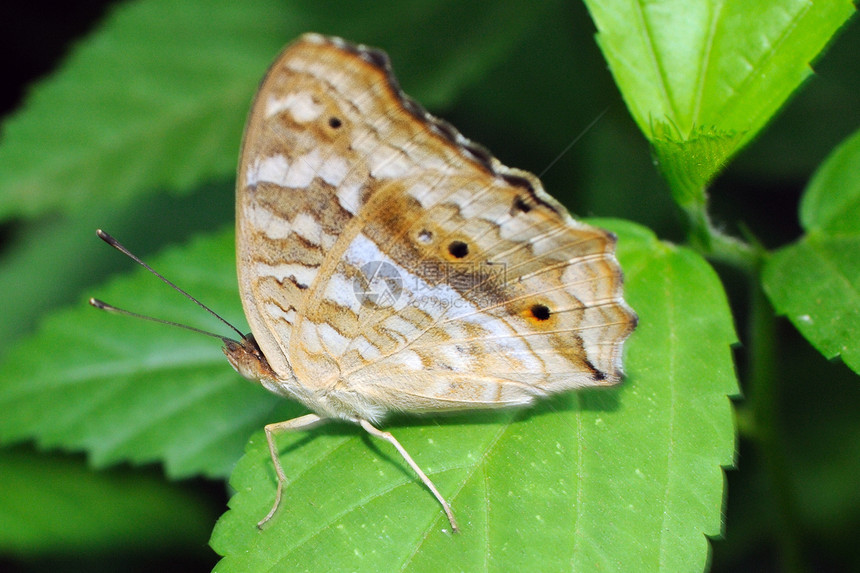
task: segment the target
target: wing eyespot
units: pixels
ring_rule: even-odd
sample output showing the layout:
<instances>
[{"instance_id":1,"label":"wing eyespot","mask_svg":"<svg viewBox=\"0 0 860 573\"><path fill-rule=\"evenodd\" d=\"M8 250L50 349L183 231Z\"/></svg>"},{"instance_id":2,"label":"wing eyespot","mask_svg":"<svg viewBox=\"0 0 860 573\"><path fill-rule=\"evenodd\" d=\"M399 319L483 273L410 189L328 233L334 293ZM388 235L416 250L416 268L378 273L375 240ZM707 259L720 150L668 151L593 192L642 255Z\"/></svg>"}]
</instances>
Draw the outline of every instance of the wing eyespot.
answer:
<instances>
[{"instance_id":1,"label":"wing eyespot","mask_svg":"<svg viewBox=\"0 0 860 573\"><path fill-rule=\"evenodd\" d=\"M462 241L456 240L451 242L448 246L448 251L450 255L457 259L461 259L466 257L469 253L469 248L468 244Z\"/></svg>"},{"instance_id":2,"label":"wing eyespot","mask_svg":"<svg viewBox=\"0 0 860 573\"><path fill-rule=\"evenodd\" d=\"M529 309L529 313L532 319L542 322L549 319L551 315L551 311L546 305L540 304L533 304Z\"/></svg>"}]
</instances>

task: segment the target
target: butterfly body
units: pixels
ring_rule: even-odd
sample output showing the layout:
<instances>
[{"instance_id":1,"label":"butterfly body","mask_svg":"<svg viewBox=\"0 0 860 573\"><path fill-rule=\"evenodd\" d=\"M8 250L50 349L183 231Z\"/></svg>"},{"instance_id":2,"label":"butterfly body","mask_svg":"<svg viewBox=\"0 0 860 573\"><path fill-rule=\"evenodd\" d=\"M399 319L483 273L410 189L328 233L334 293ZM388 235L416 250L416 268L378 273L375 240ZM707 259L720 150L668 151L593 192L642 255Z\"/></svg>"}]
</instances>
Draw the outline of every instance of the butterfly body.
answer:
<instances>
[{"instance_id":1,"label":"butterfly body","mask_svg":"<svg viewBox=\"0 0 860 573\"><path fill-rule=\"evenodd\" d=\"M243 305L254 337L224 349L235 369L272 391L300 401L316 413L307 422L337 417L367 426L393 411L418 413L525 405L550 394L578 388L615 385L621 378L622 344L635 326L636 316L622 298L622 275L614 254L615 237L573 219L531 174L505 166L444 121L434 118L400 91L384 52L309 33L285 50L270 69L259 90L248 120L237 179L237 265ZM274 461L279 466L272 435L297 426L267 428Z\"/></svg>"}]
</instances>

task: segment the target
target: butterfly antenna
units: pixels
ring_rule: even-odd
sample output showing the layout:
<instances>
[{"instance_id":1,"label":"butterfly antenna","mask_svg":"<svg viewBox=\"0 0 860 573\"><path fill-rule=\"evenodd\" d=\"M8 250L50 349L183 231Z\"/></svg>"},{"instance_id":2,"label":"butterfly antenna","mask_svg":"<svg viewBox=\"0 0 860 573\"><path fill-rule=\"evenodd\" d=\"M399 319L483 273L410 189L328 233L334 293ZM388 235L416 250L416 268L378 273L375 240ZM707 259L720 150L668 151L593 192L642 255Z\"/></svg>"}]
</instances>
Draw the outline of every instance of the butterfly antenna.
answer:
<instances>
[{"instance_id":1,"label":"butterfly antenna","mask_svg":"<svg viewBox=\"0 0 860 573\"><path fill-rule=\"evenodd\" d=\"M113 237L99 228L96 232L98 237L127 256L163 281L163 282L195 303L238 334L241 340L245 340L246 336L234 326L207 306L169 280L127 249ZM140 318L150 321L182 328L224 340L222 336L186 325L142 315L115 307L97 299L91 298L89 302L94 307L118 314Z\"/></svg>"},{"instance_id":2,"label":"butterfly antenna","mask_svg":"<svg viewBox=\"0 0 860 573\"><path fill-rule=\"evenodd\" d=\"M187 325L175 322L144 315L116 307L95 298L89 298L89 304L98 309L117 314L145 320L165 325L177 327L222 340L226 340L223 336Z\"/></svg>"}]
</instances>

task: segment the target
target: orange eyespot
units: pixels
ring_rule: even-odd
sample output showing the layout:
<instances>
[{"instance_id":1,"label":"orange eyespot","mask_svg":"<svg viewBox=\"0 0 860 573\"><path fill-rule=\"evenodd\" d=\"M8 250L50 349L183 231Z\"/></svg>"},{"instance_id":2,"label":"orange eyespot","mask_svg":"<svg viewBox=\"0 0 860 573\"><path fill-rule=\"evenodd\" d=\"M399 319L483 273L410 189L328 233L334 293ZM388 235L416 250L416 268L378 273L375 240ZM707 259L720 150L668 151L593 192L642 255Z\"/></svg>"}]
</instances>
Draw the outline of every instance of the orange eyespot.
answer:
<instances>
[{"instance_id":1,"label":"orange eyespot","mask_svg":"<svg viewBox=\"0 0 860 573\"><path fill-rule=\"evenodd\" d=\"M530 319L535 320L541 322L545 321L549 319L551 315L550 309L546 305L540 304L534 304L528 309L526 314Z\"/></svg>"}]
</instances>

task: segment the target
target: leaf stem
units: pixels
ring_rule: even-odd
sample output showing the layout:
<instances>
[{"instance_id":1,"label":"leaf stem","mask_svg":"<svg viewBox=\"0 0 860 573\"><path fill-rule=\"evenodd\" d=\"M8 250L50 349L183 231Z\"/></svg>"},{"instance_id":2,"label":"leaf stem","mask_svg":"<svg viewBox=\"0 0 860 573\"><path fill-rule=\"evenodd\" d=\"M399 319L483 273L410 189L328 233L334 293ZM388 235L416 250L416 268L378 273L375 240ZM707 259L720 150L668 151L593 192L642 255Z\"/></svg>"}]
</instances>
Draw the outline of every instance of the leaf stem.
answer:
<instances>
[{"instance_id":1,"label":"leaf stem","mask_svg":"<svg viewBox=\"0 0 860 573\"><path fill-rule=\"evenodd\" d=\"M764 252L753 244L748 243L724 233L713 225L704 206L695 206L685 210L689 224L688 240L691 246L710 258L742 270L748 275L757 274L756 270L760 265Z\"/></svg>"},{"instance_id":2,"label":"leaf stem","mask_svg":"<svg viewBox=\"0 0 860 573\"><path fill-rule=\"evenodd\" d=\"M747 374L747 400L755 430L752 436L762 463L774 511L773 517L773 531L780 558L780 570L788 572L800 572L804 570L798 519L791 485L789 464L784 451L779 413L779 394L775 314L761 286L759 264L750 278L750 310L748 344L749 364Z\"/></svg>"}]
</instances>

